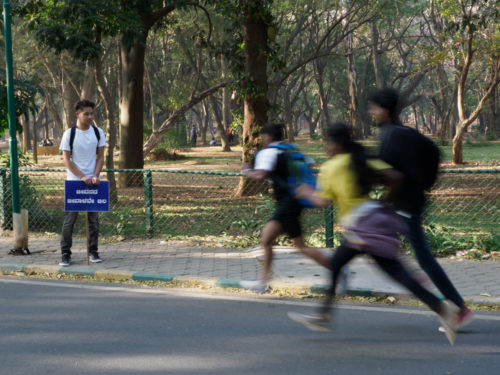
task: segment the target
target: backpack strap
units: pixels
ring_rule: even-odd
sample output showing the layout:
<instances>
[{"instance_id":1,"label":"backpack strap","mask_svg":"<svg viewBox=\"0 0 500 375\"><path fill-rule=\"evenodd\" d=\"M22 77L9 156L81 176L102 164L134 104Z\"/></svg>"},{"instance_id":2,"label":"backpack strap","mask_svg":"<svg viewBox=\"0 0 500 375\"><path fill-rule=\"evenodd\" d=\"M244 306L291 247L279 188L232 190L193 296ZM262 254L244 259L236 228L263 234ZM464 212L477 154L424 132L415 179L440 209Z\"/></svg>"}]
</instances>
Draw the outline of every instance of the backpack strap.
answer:
<instances>
[{"instance_id":1,"label":"backpack strap","mask_svg":"<svg viewBox=\"0 0 500 375\"><path fill-rule=\"evenodd\" d=\"M72 126L70 130L70 138L69 142L70 146L70 154L72 154L73 150L73 145L76 132L76 126Z\"/></svg>"},{"instance_id":2,"label":"backpack strap","mask_svg":"<svg viewBox=\"0 0 500 375\"><path fill-rule=\"evenodd\" d=\"M292 150L297 148L297 146L293 144L283 143L277 143L279 144L275 144L267 146L266 148L277 148L283 150Z\"/></svg>"},{"instance_id":3,"label":"backpack strap","mask_svg":"<svg viewBox=\"0 0 500 375\"><path fill-rule=\"evenodd\" d=\"M70 153L72 154L73 149L73 145L76 133L76 126L72 126L70 132L70 141L69 139L70 146ZM92 129L93 128L97 140L96 155L98 152L98 147L100 139L100 133L97 127L92 124L91 125Z\"/></svg>"},{"instance_id":4,"label":"backpack strap","mask_svg":"<svg viewBox=\"0 0 500 375\"><path fill-rule=\"evenodd\" d=\"M99 144L100 138L100 134L98 128L92 124L91 126L93 129L97 139L97 140Z\"/></svg>"}]
</instances>

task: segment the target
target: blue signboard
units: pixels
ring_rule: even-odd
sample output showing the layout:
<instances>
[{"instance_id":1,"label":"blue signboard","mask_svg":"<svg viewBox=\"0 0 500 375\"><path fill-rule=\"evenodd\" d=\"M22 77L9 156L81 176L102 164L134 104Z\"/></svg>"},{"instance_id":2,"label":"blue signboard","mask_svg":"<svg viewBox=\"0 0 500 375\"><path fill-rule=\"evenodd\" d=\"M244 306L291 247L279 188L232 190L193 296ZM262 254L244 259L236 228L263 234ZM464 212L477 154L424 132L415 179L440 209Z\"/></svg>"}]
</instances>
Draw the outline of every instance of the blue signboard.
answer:
<instances>
[{"instance_id":1,"label":"blue signboard","mask_svg":"<svg viewBox=\"0 0 500 375\"><path fill-rule=\"evenodd\" d=\"M87 186L83 181L75 180L76 181L66 180L65 183L65 211L92 212L105 212L109 211L109 181L101 181L99 185L93 186Z\"/></svg>"}]
</instances>

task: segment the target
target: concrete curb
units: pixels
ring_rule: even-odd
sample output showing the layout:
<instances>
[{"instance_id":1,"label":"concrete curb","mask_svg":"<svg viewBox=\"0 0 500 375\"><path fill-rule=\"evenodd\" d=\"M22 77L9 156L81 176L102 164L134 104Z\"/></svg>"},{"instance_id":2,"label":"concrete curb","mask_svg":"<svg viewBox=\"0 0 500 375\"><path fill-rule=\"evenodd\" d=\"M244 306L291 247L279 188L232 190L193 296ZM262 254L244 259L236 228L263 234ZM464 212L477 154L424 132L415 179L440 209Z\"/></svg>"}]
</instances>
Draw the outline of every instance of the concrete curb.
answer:
<instances>
[{"instance_id":1,"label":"concrete curb","mask_svg":"<svg viewBox=\"0 0 500 375\"><path fill-rule=\"evenodd\" d=\"M210 277L190 276L181 276L143 272L136 272L120 270L96 270L90 267L63 267L56 265L44 265L30 264L28 265L0 263L0 275L17 275L34 276L41 275L46 276L69 275L89 277L96 281L112 281L116 282L133 281L157 281L170 283L185 286L191 286L195 285L210 288L217 287L243 290L240 286L240 279L230 279ZM308 285L297 283L271 282L270 285L272 291L280 292L287 295L297 294L301 296L318 296L326 294L329 285L321 284ZM350 288L345 291L345 294L350 296L383 298L392 297L399 299L413 299L412 294L388 292L371 289L364 289ZM464 299L468 302L475 304L483 304L500 306L500 297L492 296L465 296Z\"/></svg>"}]
</instances>

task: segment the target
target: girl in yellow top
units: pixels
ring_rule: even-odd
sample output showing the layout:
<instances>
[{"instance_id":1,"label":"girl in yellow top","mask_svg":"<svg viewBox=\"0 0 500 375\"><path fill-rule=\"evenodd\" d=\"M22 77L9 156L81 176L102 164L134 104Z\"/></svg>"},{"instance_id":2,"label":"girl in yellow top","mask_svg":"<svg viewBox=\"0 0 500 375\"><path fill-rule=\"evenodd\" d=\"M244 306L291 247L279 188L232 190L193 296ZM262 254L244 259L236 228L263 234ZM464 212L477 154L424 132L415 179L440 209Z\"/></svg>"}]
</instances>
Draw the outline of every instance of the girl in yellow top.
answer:
<instances>
[{"instance_id":1,"label":"girl in yellow top","mask_svg":"<svg viewBox=\"0 0 500 375\"><path fill-rule=\"evenodd\" d=\"M298 193L300 197L307 199L317 206L326 208L332 201L337 205L341 225L345 227L344 239L331 260L332 278L327 300L318 314L307 315L290 312L288 316L314 330L329 330L327 326L330 319L331 302L334 296L338 277L342 268L356 256L364 253L368 254L374 259L378 266L395 280L403 285L438 314L445 328L448 340L453 344L455 337L455 325L457 310L450 304L442 301L424 288L414 279L397 258L399 247L398 235L406 230L404 223L392 210L381 203L370 199L368 193L373 183L382 181L391 188L385 200L390 200L396 191L402 175L383 162L377 160L367 161L363 147L359 144L351 140L349 127L341 122L331 126L328 130L327 150L331 158L322 165L318 179L319 191L315 193L310 187L303 186Z\"/></svg>"}]
</instances>

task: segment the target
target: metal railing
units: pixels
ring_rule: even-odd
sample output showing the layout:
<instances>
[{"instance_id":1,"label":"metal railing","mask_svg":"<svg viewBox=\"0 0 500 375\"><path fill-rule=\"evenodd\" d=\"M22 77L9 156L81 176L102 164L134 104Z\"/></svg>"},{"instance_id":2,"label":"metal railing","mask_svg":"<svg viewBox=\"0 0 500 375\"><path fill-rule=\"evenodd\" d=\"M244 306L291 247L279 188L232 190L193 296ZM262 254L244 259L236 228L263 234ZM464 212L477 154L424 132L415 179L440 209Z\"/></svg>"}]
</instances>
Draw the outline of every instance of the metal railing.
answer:
<instances>
[{"instance_id":1,"label":"metal railing","mask_svg":"<svg viewBox=\"0 0 500 375\"><path fill-rule=\"evenodd\" d=\"M257 244L259 232L272 213L273 205L267 182L242 186L244 180L240 173L156 169L133 170L114 169L103 171L102 178L117 182L112 185L110 212L100 214L100 232L102 237L116 238L170 238L207 240L226 245L238 247ZM426 214L427 221L432 224L429 229L450 246L462 246L448 241L454 238L470 238L473 246L481 246L497 250L500 243L498 224L500 220L500 170L443 170L429 197L429 202ZM65 169L19 169L21 207L29 210L29 230L38 233L60 233L63 218ZM306 239L315 246L333 246L333 211L329 209L306 209L302 221ZM9 169L0 169L0 224L3 229L12 229L11 201ZM85 226L76 224L75 235L83 235Z\"/></svg>"}]
</instances>

